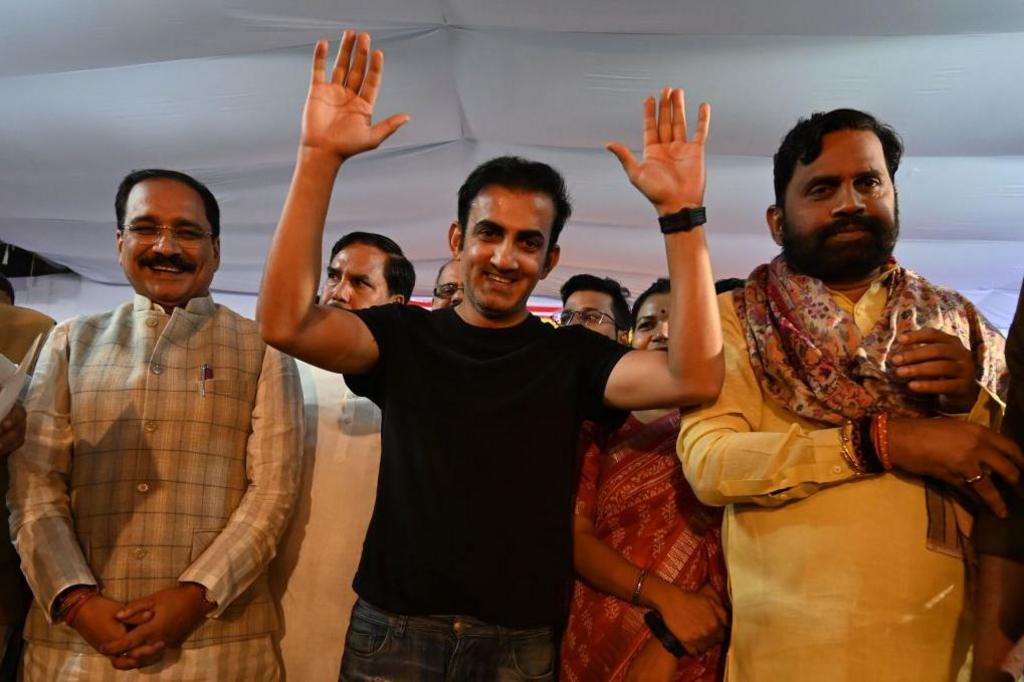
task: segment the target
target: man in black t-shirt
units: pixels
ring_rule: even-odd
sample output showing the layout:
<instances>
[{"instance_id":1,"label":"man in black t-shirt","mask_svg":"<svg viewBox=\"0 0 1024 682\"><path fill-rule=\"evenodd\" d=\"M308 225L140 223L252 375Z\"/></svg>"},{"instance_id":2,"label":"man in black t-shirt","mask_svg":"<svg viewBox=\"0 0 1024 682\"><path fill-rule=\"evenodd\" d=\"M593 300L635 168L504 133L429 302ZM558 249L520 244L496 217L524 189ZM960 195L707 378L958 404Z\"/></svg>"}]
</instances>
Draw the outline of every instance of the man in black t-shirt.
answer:
<instances>
[{"instance_id":1,"label":"man in black t-shirt","mask_svg":"<svg viewBox=\"0 0 1024 682\"><path fill-rule=\"evenodd\" d=\"M637 160L622 143L609 144L635 186L652 202L660 217L673 285L671 346L667 352L632 351L581 327L553 329L529 314L526 304L531 291L559 262L558 236L571 212L563 181L555 170L543 164L505 156L476 168L459 191L458 220L449 231L451 253L458 260L465 298L458 307L433 312L395 304L353 312L312 304L320 246L332 185L344 161L379 145L409 119L401 114L371 125L382 69L383 54L370 51L370 37L346 32L332 73L325 72L326 42L317 43L295 175L268 258L257 315L266 342L313 364L344 374L351 389L373 399L382 409L382 457L376 502L355 583L360 599L353 610L341 672L342 679L553 679L554 632L571 574L571 508L573 460L581 420L613 422L626 410L700 403L714 397L722 380L721 336L709 260L703 234L704 146L711 111L702 104L695 137L687 140L682 91L665 88L658 105L652 97L645 102L643 161Z\"/></svg>"}]
</instances>

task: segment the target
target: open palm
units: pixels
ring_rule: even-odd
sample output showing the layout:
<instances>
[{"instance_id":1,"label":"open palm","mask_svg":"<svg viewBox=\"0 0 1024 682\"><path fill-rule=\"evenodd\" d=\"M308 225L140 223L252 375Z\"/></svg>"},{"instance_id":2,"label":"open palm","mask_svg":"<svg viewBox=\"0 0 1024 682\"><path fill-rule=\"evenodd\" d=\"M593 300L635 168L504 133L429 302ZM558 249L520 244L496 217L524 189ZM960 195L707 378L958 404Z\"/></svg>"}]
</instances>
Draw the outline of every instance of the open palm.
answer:
<instances>
[{"instance_id":1,"label":"open palm","mask_svg":"<svg viewBox=\"0 0 1024 682\"><path fill-rule=\"evenodd\" d=\"M679 89L664 88L658 106L652 96L646 99L644 105L643 159L639 162L628 148L620 142L609 143L608 148L618 157L632 184L653 203L661 216L677 212L683 208L702 206L705 184L705 146L710 120L710 106L703 102L700 107L697 128L692 140L687 139L684 92Z\"/></svg>"},{"instance_id":2,"label":"open palm","mask_svg":"<svg viewBox=\"0 0 1024 682\"><path fill-rule=\"evenodd\" d=\"M303 115L301 144L306 147L328 152L343 159L376 148L410 118L405 114L394 115L373 126L372 117L383 71L383 53L379 51L370 52L371 37L365 33L356 36L354 32L346 31L329 79L325 70L328 43L319 40L315 48L310 88Z\"/></svg>"}]
</instances>

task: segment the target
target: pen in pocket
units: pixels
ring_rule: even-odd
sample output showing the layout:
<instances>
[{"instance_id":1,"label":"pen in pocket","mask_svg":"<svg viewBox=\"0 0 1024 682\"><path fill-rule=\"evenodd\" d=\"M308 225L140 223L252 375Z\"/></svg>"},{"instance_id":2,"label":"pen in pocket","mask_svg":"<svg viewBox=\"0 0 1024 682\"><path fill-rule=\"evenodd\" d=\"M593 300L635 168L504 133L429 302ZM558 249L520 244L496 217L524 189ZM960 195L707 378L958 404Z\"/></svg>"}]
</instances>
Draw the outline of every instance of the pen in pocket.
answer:
<instances>
[{"instance_id":1,"label":"pen in pocket","mask_svg":"<svg viewBox=\"0 0 1024 682\"><path fill-rule=\"evenodd\" d=\"M209 364L203 363L200 367L200 389L201 397L206 398L206 380L213 380L213 369Z\"/></svg>"}]
</instances>

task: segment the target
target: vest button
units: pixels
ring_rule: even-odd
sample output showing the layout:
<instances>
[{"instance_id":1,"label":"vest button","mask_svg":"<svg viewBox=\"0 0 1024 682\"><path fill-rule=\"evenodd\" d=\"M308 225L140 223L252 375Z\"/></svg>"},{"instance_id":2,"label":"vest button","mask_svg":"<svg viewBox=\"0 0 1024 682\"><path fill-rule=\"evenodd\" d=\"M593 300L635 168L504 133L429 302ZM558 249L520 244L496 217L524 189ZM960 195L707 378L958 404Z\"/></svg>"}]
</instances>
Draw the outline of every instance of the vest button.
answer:
<instances>
[{"instance_id":1,"label":"vest button","mask_svg":"<svg viewBox=\"0 0 1024 682\"><path fill-rule=\"evenodd\" d=\"M140 547L133 550L133 555L136 559L140 560L144 558L148 555L148 551L145 549Z\"/></svg>"},{"instance_id":2,"label":"vest button","mask_svg":"<svg viewBox=\"0 0 1024 682\"><path fill-rule=\"evenodd\" d=\"M157 326L158 322L157 319L153 318L148 318L145 323L148 327L152 328Z\"/></svg>"},{"instance_id":3,"label":"vest button","mask_svg":"<svg viewBox=\"0 0 1024 682\"><path fill-rule=\"evenodd\" d=\"M147 432L154 432L157 428L156 422L152 421L147 421L144 425L144 430Z\"/></svg>"},{"instance_id":4,"label":"vest button","mask_svg":"<svg viewBox=\"0 0 1024 682\"><path fill-rule=\"evenodd\" d=\"M154 364L151 368L152 373L157 375L161 374L163 369L162 366L158 365L159 364Z\"/></svg>"},{"instance_id":5,"label":"vest button","mask_svg":"<svg viewBox=\"0 0 1024 682\"><path fill-rule=\"evenodd\" d=\"M139 493L145 493L149 491L149 487L148 483L142 482L137 484L136 489Z\"/></svg>"}]
</instances>

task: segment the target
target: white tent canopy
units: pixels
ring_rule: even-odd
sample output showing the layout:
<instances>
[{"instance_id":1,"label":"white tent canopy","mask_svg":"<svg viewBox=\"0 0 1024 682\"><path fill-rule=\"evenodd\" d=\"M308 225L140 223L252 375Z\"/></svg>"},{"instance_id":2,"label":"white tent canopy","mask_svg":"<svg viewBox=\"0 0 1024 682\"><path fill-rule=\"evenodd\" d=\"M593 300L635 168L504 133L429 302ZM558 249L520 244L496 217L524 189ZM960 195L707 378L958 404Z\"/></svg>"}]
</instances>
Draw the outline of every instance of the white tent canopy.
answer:
<instances>
[{"instance_id":1,"label":"white tent canopy","mask_svg":"<svg viewBox=\"0 0 1024 682\"><path fill-rule=\"evenodd\" d=\"M576 272L607 273L637 292L666 269L652 210L628 183L604 143L615 138L639 146L641 100L664 84L686 87L692 116L700 99L713 103L707 203L716 276L743 276L777 251L764 225L764 210L772 200L771 153L800 115L841 106L866 109L893 125L905 139L907 154L898 175L903 233L896 253L907 266L969 295L1000 328L1008 326L1024 269L1024 237L1017 226L1024 212L1024 90L1015 71L1024 60L1024 3L1016 0L960 1L864 0L858 3L640 0L630 3L601 0L294 0L155 1L151 0L38 0L0 4L0 239L37 252L80 273L92 298L104 283L124 283L114 252L113 194L119 179L130 169L157 166L184 170L207 182L223 206L223 263L214 285L221 292L256 293L268 243L290 179L313 42L351 27L370 30L387 57L378 113L408 112L413 120L379 150L345 165L337 186L325 243L353 228L384 232L398 240L417 267L419 293L427 292L446 253L445 234L455 212L455 191L472 166L497 154L514 153L552 163L566 175L574 199L575 213L562 239L563 261L536 293L554 296L561 282Z\"/></svg>"}]
</instances>

